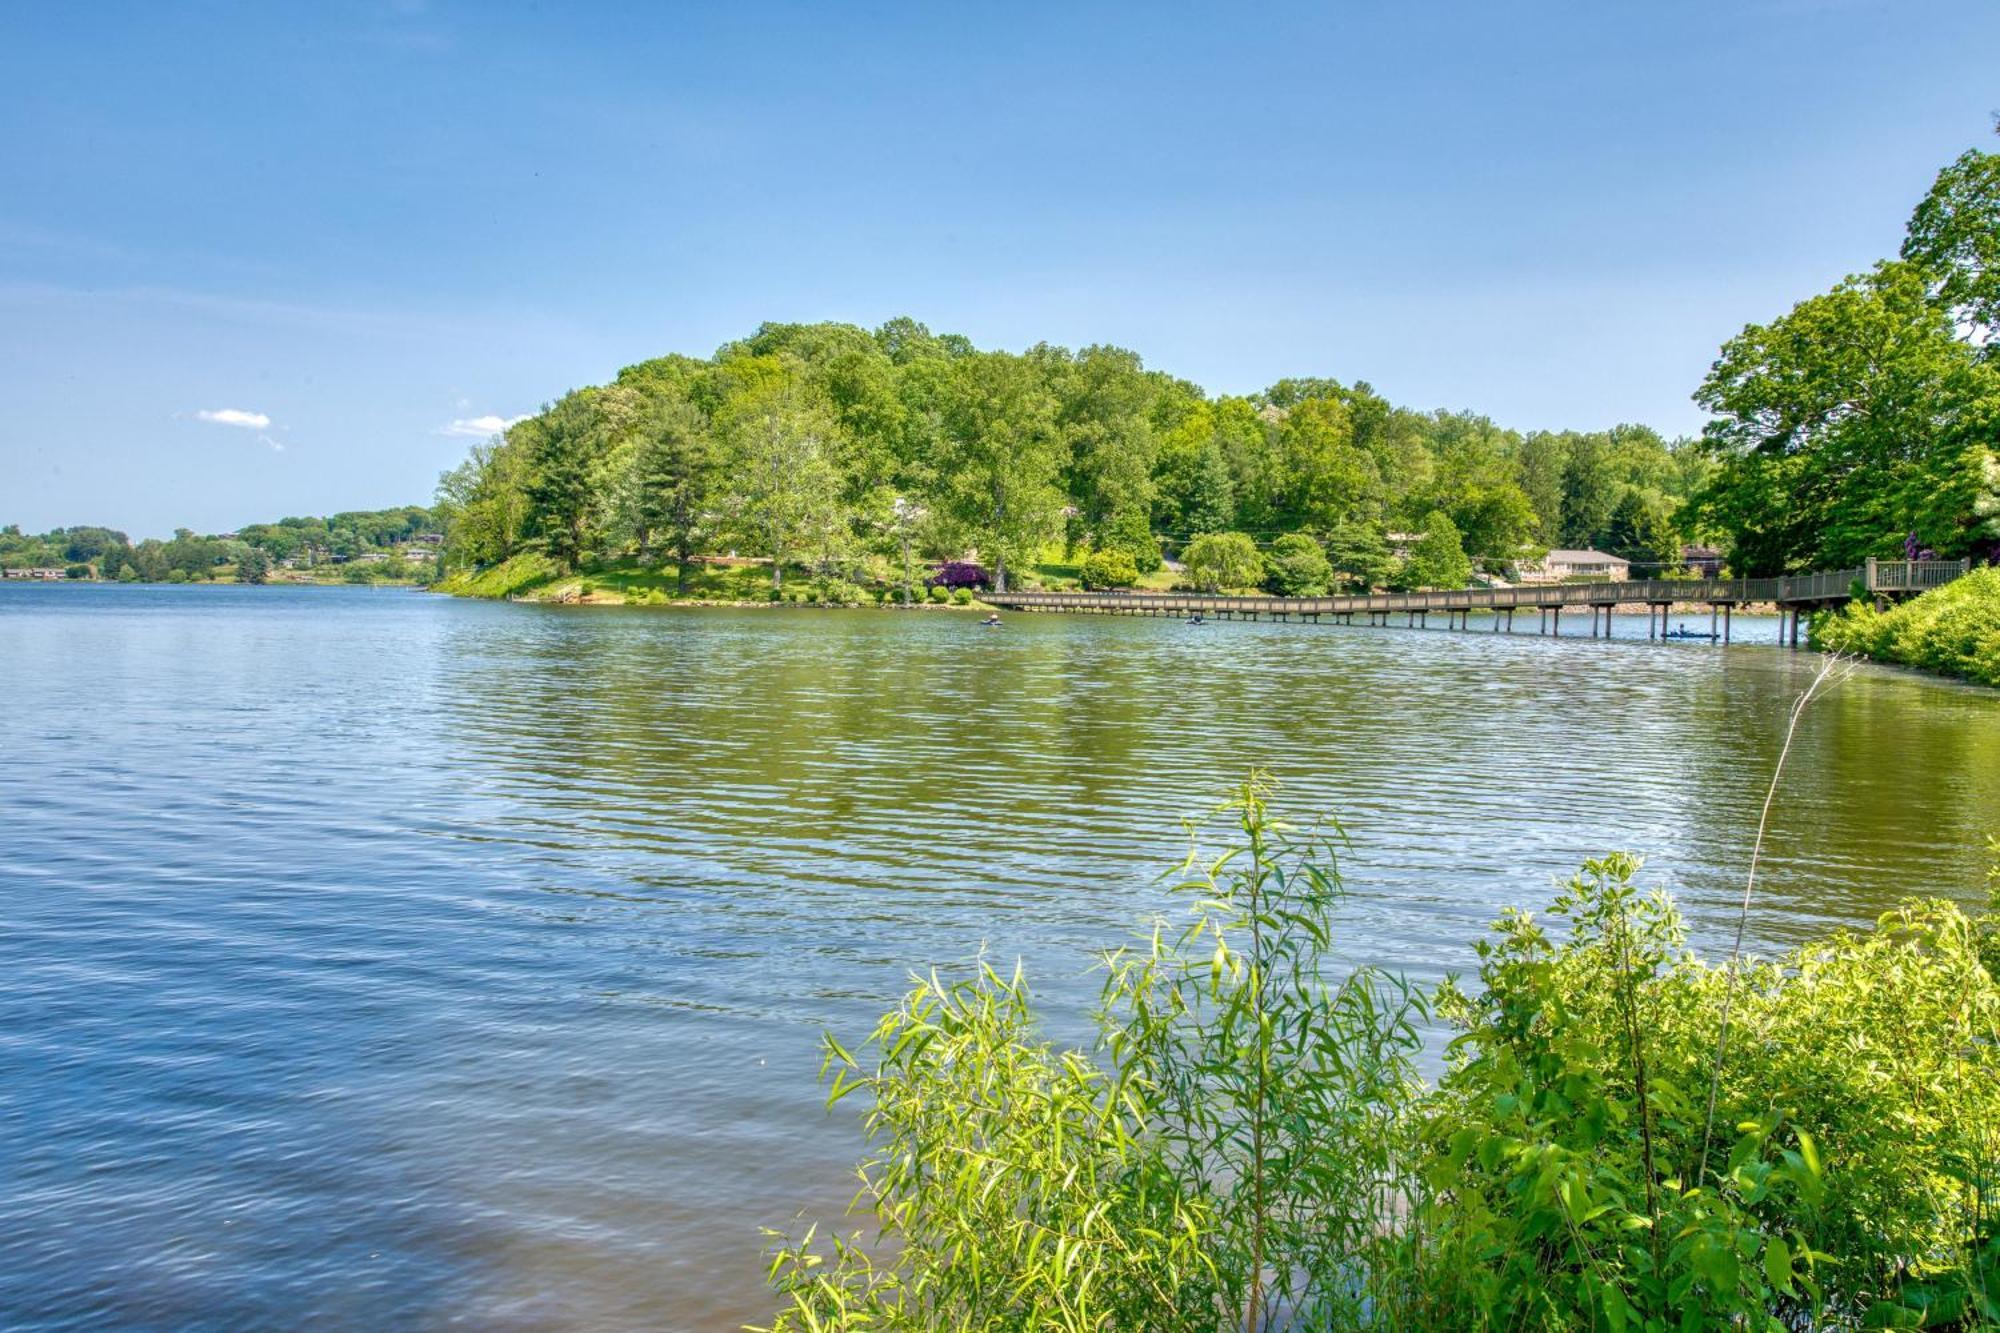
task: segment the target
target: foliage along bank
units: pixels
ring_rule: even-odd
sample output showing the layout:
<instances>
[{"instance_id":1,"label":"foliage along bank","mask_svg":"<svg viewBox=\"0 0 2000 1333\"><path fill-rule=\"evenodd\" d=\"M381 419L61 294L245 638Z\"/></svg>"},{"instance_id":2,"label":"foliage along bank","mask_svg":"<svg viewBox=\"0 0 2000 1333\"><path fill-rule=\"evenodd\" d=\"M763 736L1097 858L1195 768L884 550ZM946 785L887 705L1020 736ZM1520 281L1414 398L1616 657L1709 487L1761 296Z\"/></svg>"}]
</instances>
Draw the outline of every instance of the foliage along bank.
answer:
<instances>
[{"instance_id":1,"label":"foliage along bank","mask_svg":"<svg viewBox=\"0 0 2000 1333\"><path fill-rule=\"evenodd\" d=\"M767 560L773 587L793 568L845 582L884 585L908 562L979 553L1003 588L1059 542L1070 561L1123 553L1141 578L1160 567L1162 552L1233 532L1289 567L1304 553L1287 535L1313 542L1342 586L1451 584L1467 564L1498 570L1535 548L1599 546L1649 572L1679 569L1686 539L1722 541L1733 573L1763 576L1895 556L1910 531L1945 558L2000 554L2000 153L1972 150L1943 170L1911 217L1900 256L1729 340L1695 398L1714 415L1699 441L1668 441L1643 426L1588 433L1506 430L1476 413L1417 412L1391 404L1363 382L1291 377L1252 395L1211 395L1115 346L987 351L903 317L871 331L844 324L768 324L706 358L672 355L625 368L611 384L578 389L483 444L441 480L438 498L452 568L483 571L531 551L568 573L588 559L692 568L697 557L730 551ZM1210 548L1225 581L1254 567L1238 549ZM1123 562L1099 561L1090 580L1125 579ZM1426 563L1410 567L1417 536L1437 537Z\"/></svg>"},{"instance_id":2,"label":"foliage along bank","mask_svg":"<svg viewBox=\"0 0 2000 1333\"><path fill-rule=\"evenodd\" d=\"M1435 514L1448 520L1468 560L1499 566L1531 548L1609 542L1652 564L1678 565L1681 545L1672 518L1706 474L1699 452L1637 425L1593 433L1508 431L1473 413L1419 412L1391 405L1364 383L1287 378L1252 396L1209 396L1192 383L1146 368L1135 352L1107 346L993 352L900 318L871 331L844 324L769 324L705 359L674 355L626 368L611 384L576 390L481 446L441 481L438 500L453 570L486 570L533 551L562 571L631 562L693 573L701 557L732 553L766 560L774 587L792 570L871 586L900 581L904 566L976 553L1002 586L1018 582L1055 547L1070 563L1119 552L1142 578L1199 537L1237 532L1262 552L1288 533L1306 534L1345 582L1374 585L1396 574L1390 533L1431 531ZM1092 578L1130 577L1101 561Z\"/></svg>"},{"instance_id":3,"label":"foliage along bank","mask_svg":"<svg viewBox=\"0 0 2000 1333\"><path fill-rule=\"evenodd\" d=\"M1922 668L1992 686L2000 686L2000 568L1986 568L1883 612L1863 600L1815 621L1811 631L1813 646L1827 651L1851 653L1879 661Z\"/></svg>"},{"instance_id":4,"label":"foliage along bank","mask_svg":"<svg viewBox=\"0 0 2000 1333\"><path fill-rule=\"evenodd\" d=\"M1726 534L1735 571L1751 575L1851 567L1871 556L1892 558L1911 531L1943 558L2000 558L2000 154L1971 150L1942 170L1909 221L1900 253L1728 341L1695 398L1715 416L1704 432L1706 451L1719 465L1692 505L1692 516Z\"/></svg>"},{"instance_id":5,"label":"foliage along bank","mask_svg":"<svg viewBox=\"0 0 2000 1333\"><path fill-rule=\"evenodd\" d=\"M346 511L327 516L287 517L276 522L248 525L234 532L202 535L182 527L168 540L148 538L133 544L125 532L101 526L79 525L33 534L12 525L0 529L0 570L59 569L69 578L130 582L205 582L225 579L254 584L278 578L294 581L336 579L351 582L428 581L435 564L436 546L442 542L432 511L418 505L373 511Z\"/></svg>"},{"instance_id":6,"label":"foliage along bank","mask_svg":"<svg viewBox=\"0 0 2000 1333\"><path fill-rule=\"evenodd\" d=\"M925 976L856 1051L827 1036L823 1069L831 1101L856 1100L869 1150L860 1167L859 1230L772 1234L777 1329L1596 1329L1994 1327L2000 1312L2000 889L1982 918L1937 899L1913 899L1864 931L1840 931L1771 961L1698 959L1670 900L1636 888L1637 861L1621 855L1588 864L1549 908L1555 928L1510 911L1479 944L1477 981L1426 996L1390 974L1329 968L1341 889L1338 839L1286 826L1254 778L1224 810L1234 835L1225 849L1192 848L1177 887L1187 912L1107 958L1095 1050L1060 1049L1045 1037L1020 970ZM1457 1029L1442 1081L1428 1088L1415 1077L1419 1025L1433 1011Z\"/></svg>"}]
</instances>

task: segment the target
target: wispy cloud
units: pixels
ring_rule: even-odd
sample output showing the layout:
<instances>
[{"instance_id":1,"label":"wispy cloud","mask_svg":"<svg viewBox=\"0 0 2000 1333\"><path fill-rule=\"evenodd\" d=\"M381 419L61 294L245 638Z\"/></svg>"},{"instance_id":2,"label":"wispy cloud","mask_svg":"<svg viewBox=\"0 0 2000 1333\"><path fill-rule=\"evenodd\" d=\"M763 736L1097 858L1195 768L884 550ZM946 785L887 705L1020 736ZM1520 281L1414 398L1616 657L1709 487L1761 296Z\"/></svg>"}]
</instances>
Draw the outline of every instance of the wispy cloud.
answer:
<instances>
[{"instance_id":1,"label":"wispy cloud","mask_svg":"<svg viewBox=\"0 0 2000 1333\"><path fill-rule=\"evenodd\" d=\"M224 408L212 410L199 410L194 414L196 419L211 423L262 431L270 428L271 418L265 413L233 408Z\"/></svg>"},{"instance_id":2,"label":"wispy cloud","mask_svg":"<svg viewBox=\"0 0 2000 1333\"><path fill-rule=\"evenodd\" d=\"M506 418L489 414L475 417L455 419L449 423L438 428L435 433L446 436L485 439L505 431L514 424L527 418L523 416Z\"/></svg>"}]
</instances>

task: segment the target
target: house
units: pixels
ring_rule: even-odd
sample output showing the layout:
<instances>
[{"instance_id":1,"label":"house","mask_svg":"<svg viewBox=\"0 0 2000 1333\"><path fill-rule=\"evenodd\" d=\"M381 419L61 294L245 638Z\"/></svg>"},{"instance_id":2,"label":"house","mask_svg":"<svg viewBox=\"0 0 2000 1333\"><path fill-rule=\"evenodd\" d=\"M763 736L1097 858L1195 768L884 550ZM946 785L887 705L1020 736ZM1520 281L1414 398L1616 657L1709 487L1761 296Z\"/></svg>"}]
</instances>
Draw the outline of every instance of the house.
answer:
<instances>
[{"instance_id":1,"label":"house","mask_svg":"<svg viewBox=\"0 0 2000 1333\"><path fill-rule=\"evenodd\" d=\"M1716 547L1699 544L1685 544L1681 551L1683 565L1691 572L1705 578L1716 578L1720 576L1723 561L1722 552Z\"/></svg>"},{"instance_id":2,"label":"house","mask_svg":"<svg viewBox=\"0 0 2000 1333\"><path fill-rule=\"evenodd\" d=\"M52 581L62 580L67 577L65 569L60 568L37 567L39 568L10 568L0 569L0 577L13 579Z\"/></svg>"},{"instance_id":3,"label":"house","mask_svg":"<svg viewBox=\"0 0 2000 1333\"><path fill-rule=\"evenodd\" d=\"M1557 583L1569 581L1596 581L1619 582L1630 578L1630 562L1620 557L1592 549L1557 549L1547 552L1540 560L1520 562L1516 568L1516 580L1522 583Z\"/></svg>"}]
</instances>

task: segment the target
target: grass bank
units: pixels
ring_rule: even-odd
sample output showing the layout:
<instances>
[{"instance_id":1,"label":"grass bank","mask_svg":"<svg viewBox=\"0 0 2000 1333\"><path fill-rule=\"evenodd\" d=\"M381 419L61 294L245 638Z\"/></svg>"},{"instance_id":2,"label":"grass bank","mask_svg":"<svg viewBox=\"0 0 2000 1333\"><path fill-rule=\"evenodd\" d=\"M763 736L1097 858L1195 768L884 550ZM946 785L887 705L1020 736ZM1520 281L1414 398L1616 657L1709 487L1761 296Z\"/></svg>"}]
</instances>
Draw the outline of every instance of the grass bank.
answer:
<instances>
[{"instance_id":1,"label":"grass bank","mask_svg":"<svg viewBox=\"0 0 2000 1333\"><path fill-rule=\"evenodd\" d=\"M1879 661L1927 669L1991 686L2000 686L2000 568L1984 568L1882 613L1866 602L1857 602L1814 623L1812 645L1823 650L1853 653Z\"/></svg>"},{"instance_id":2,"label":"grass bank","mask_svg":"<svg viewBox=\"0 0 2000 1333\"><path fill-rule=\"evenodd\" d=\"M862 585L788 570L781 597L772 595L769 564L758 562L705 562L691 566L683 587L672 562L651 566L632 559L593 562L576 571L565 572L543 554L525 552L489 569L457 572L434 585L436 590L458 596L576 604L662 606L770 606L774 604L828 606L901 605L901 588L887 585ZM971 597L938 599L935 591L918 588L917 595L925 606L962 609L981 605Z\"/></svg>"}]
</instances>

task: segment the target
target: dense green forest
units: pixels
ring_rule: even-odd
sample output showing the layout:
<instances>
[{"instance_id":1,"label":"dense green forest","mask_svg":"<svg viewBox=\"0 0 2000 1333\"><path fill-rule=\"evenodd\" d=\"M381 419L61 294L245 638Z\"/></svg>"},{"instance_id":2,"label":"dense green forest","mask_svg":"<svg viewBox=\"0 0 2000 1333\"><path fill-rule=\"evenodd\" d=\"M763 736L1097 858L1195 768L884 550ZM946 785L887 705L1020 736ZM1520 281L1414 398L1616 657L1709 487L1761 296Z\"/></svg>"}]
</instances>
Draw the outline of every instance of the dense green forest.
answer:
<instances>
[{"instance_id":1,"label":"dense green forest","mask_svg":"<svg viewBox=\"0 0 2000 1333\"><path fill-rule=\"evenodd\" d=\"M1210 395L1114 346L988 351L904 317L871 331L845 324L769 324L704 359L674 354L625 368L610 384L578 389L484 444L441 481L438 498L451 567L480 570L532 550L565 571L596 561L678 562L721 551L768 558L774 586L790 566L830 578L883 582L907 553L943 560L976 554L1004 587L1050 556L1094 565L1099 580L1149 573L1200 535L1239 533L1276 558L1236 569L1317 566L1311 554L1275 543L1299 533L1326 555L1331 581L1354 587L1417 582L1472 566L1497 571L1538 548L1596 546L1632 560L1637 572L1678 570L1686 540L1720 541L1736 573L1768 574L1896 555L1911 534L1943 556L1990 554L2000 543L2000 365L1991 339L2000 310L2000 156L1972 151L1946 169L1912 218L1902 256L1731 340L1696 397L1715 417L1699 440L1670 440L1637 424L1592 432L1507 430L1475 412L1418 411L1392 404L1362 381L1287 377L1252 395ZM1459 547L1408 560L1418 533Z\"/></svg>"},{"instance_id":2,"label":"dense green forest","mask_svg":"<svg viewBox=\"0 0 2000 1333\"><path fill-rule=\"evenodd\" d=\"M12 525L0 529L0 570L63 569L70 578L157 582L207 581L225 576L260 583L284 566L301 571L337 572L358 582L428 576L421 538L437 532L437 518L426 507L405 506L376 511L347 511L323 517L290 517L228 533L205 536L180 528L170 540L148 538L133 544L125 532L98 526L74 526L31 535Z\"/></svg>"},{"instance_id":3,"label":"dense green forest","mask_svg":"<svg viewBox=\"0 0 2000 1333\"><path fill-rule=\"evenodd\" d=\"M900 318L871 331L844 324L770 324L704 359L673 355L627 368L609 385L579 389L484 445L441 482L449 563L481 568L533 549L569 568L588 558L686 559L727 550L771 559L774 584L791 565L834 577L880 576L909 547L927 559L978 554L999 581L1017 580L1054 547L1073 560L1088 552L1126 553L1142 575L1198 535L1240 531L1265 547L1286 533L1310 533L1349 581L1378 582L1390 576L1390 533L1423 531L1433 514L1447 515L1471 558L1496 569L1531 547L1606 545L1649 565L1680 563L1675 517L1708 474L1703 453L1639 425L1598 432L1513 432L1473 413L1420 412L1392 405L1364 383L1287 378L1252 396L1210 396L1188 382L1145 367L1137 352L1106 346L995 352Z\"/></svg>"}]
</instances>

